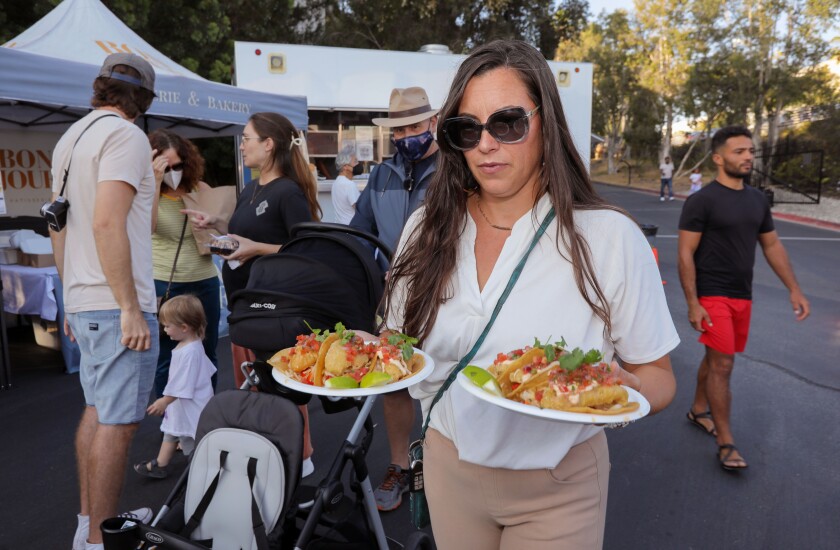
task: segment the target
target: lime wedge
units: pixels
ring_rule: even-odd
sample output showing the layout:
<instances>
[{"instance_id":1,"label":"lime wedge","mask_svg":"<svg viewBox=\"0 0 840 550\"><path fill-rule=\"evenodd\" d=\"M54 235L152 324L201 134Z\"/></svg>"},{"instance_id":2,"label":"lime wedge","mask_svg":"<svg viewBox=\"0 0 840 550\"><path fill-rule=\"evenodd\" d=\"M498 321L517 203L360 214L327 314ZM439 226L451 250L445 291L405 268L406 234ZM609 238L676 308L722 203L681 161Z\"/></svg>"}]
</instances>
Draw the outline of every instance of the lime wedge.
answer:
<instances>
[{"instance_id":1,"label":"lime wedge","mask_svg":"<svg viewBox=\"0 0 840 550\"><path fill-rule=\"evenodd\" d=\"M469 366L465 367L462 372L476 385L490 393L499 396L503 396L501 389L495 377L488 371L482 368L470 364Z\"/></svg>"},{"instance_id":2,"label":"lime wedge","mask_svg":"<svg viewBox=\"0 0 840 550\"><path fill-rule=\"evenodd\" d=\"M384 385L390 382L393 379L390 375L384 372L369 372L362 377L360 383L360 388L365 388Z\"/></svg>"},{"instance_id":3,"label":"lime wedge","mask_svg":"<svg viewBox=\"0 0 840 550\"><path fill-rule=\"evenodd\" d=\"M326 387L337 389L351 389L359 387L359 383L353 378L349 376L340 376L328 379L325 383Z\"/></svg>"}]
</instances>

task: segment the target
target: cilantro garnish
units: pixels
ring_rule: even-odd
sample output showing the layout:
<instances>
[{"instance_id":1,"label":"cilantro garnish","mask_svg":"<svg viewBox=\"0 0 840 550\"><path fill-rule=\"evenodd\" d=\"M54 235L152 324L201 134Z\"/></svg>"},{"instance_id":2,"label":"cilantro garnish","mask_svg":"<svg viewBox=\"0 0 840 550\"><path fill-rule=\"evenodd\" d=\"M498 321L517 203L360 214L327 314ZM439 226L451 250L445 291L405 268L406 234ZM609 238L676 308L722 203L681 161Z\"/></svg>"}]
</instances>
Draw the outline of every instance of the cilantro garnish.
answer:
<instances>
[{"instance_id":1,"label":"cilantro garnish","mask_svg":"<svg viewBox=\"0 0 840 550\"><path fill-rule=\"evenodd\" d=\"M388 344L399 347L404 361L410 360L414 353L413 344L417 343L419 339L400 333L395 333L388 336L387 339Z\"/></svg>"},{"instance_id":2,"label":"cilantro garnish","mask_svg":"<svg viewBox=\"0 0 840 550\"><path fill-rule=\"evenodd\" d=\"M593 349L584 354L584 352L579 348L575 348L573 351L562 356L558 359L560 366L565 370L570 372L575 370L582 365L587 364L591 365L596 364L602 359L602 355L600 351Z\"/></svg>"},{"instance_id":3,"label":"cilantro garnish","mask_svg":"<svg viewBox=\"0 0 840 550\"><path fill-rule=\"evenodd\" d=\"M583 359L583 363L593 365L598 363L602 360L603 356L600 351L596 349L592 349L586 353Z\"/></svg>"},{"instance_id":4,"label":"cilantro garnish","mask_svg":"<svg viewBox=\"0 0 840 550\"><path fill-rule=\"evenodd\" d=\"M583 364L584 354L580 348L575 348L572 352L562 355L558 360L560 367L569 372L576 370L579 366Z\"/></svg>"},{"instance_id":5,"label":"cilantro garnish","mask_svg":"<svg viewBox=\"0 0 840 550\"><path fill-rule=\"evenodd\" d=\"M316 329L312 328L307 321L304 320L304 323L311 333L315 335L316 341L321 342L325 341L330 334L330 330Z\"/></svg>"},{"instance_id":6,"label":"cilantro garnish","mask_svg":"<svg viewBox=\"0 0 840 550\"><path fill-rule=\"evenodd\" d=\"M561 337L561 340L553 343L553 344L548 343L543 345L537 337L535 339L533 348L539 348L543 349L546 358L549 363L553 362L558 359L558 355L562 355L566 345L565 339ZM550 341L551 337L547 340Z\"/></svg>"},{"instance_id":7,"label":"cilantro garnish","mask_svg":"<svg viewBox=\"0 0 840 550\"><path fill-rule=\"evenodd\" d=\"M355 336L354 332L346 329L342 322L340 322L335 325L335 331L339 338L341 344L345 344L349 343L351 339Z\"/></svg>"}]
</instances>

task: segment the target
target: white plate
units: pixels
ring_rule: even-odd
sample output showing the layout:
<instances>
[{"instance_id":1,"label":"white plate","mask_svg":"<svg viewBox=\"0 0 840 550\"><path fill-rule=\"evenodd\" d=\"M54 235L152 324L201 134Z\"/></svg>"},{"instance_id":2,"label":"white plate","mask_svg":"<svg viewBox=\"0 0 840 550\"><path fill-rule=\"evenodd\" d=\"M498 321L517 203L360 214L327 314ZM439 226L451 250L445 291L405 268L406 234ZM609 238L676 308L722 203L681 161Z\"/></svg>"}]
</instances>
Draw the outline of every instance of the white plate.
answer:
<instances>
[{"instance_id":1,"label":"white plate","mask_svg":"<svg viewBox=\"0 0 840 550\"><path fill-rule=\"evenodd\" d=\"M616 415L602 415L590 413L579 413L540 408L494 395L475 385L462 371L457 378L461 387L478 398L498 406L520 413L532 416L566 422L588 424L619 424L640 419L650 413L650 404L640 393L631 388L624 386L628 393L630 402L637 402L641 405L634 411Z\"/></svg>"},{"instance_id":2,"label":"white plate","mask_svg":"<svg viewBox=\"0 0 840 550\"><path fill-rule=\"evenodd\" d=\"M272 369L273 378L282 385L290 389L304 393L335 397L361 397L389 393L407 388L422 381L430 375L434 369L434 362L430 356L415 347L413 352L423 356L425 363L423 369L411 376L394 383L366 388L341 389L315 386L296 381L277 369Z\"/></svg>"}]
</instances>

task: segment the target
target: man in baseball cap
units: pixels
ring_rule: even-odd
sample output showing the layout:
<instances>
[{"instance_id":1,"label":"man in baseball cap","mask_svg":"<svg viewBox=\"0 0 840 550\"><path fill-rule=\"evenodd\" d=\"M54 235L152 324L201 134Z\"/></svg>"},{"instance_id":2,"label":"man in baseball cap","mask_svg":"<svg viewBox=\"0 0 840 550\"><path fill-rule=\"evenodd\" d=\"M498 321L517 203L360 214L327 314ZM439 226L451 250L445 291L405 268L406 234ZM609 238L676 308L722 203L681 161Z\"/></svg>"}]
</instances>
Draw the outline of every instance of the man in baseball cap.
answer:
<instances>
[{"instance_id":1,"label":"man in baseball cap","mask_svg":"<svg viewBox=\"0 0 840 550\"><path fill-rule=\"evenodd\" d=\"M92 111L70 127L55 146L52 165L53 203L42 209L48 219L60 210L62 220L53 219L50 230L57 267L62 281L66 314L64 330L78 341L81 352L80 381L86 403L75 440L81 498L77 529L72 546L73 550L97 550L103 548L100 522L117 514L129 448L140 421L144 418L155 375L159 345L151 243L152 213L156 211L159 192L151 165L152 153L147 137L133 121L148 110L154 98L155 73L148 61L134 54L119 53L108 56L93 84ZM148 507L125 513L125 518L148 522L153 514Z\"/></svg>"},{"instance_id":2,"label":"man in baseball cap","mask_svg":"<svg viewBox=\"0 0 840 550\"><path fill-rule=\"evenodd\" d=\"M396 150L395 155L374 168L370 175L367 186L357 201L355 214L349 225L377 236L395 252L403 228L408 218L422 203L436 168L439 149L434 137L437 130L438 110L431 107L426 91L420 87L392 89L387 117L371 119L374 124L391 130L393 144ZM374 493L378 508L383 511L393 510L400 506L403 494L408 491L408 453L409 439L415 416L414 402L406 390L385 394L384 401L386 428L390 445L391 461L383 481Z\"/></svg>"},{"instance_id":3,"label":"man in baseball cap","mask_svg":"<svg viewBox=\"0 0 840 550\"><path fill-rule=\"evenodd\" d=\"M152 92L155 96L154 92L155 74L153 68L149 62L140 56L132 53L115 53L109 55L105 60L101 68L98 76L107 78L120 80ZM133 69L140 76L132 76L125 68Z\"/></svg>"}]
</instances>

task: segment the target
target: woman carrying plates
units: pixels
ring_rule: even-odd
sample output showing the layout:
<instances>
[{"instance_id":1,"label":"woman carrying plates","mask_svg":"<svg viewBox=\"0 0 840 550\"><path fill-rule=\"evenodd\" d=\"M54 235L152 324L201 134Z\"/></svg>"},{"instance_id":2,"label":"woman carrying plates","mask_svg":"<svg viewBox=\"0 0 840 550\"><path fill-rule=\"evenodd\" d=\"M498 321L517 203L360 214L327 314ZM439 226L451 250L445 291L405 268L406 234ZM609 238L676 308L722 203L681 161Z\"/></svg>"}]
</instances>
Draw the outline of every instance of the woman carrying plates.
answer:
<instances>
[{"instance_id":1,"label":"woman carrying plates","mask_svg":"<svg viewBox=\"0 0 840 550\"><path fill-rule=\"evenodd\" d=\"M536 48L519 41L497 41L476 49L460 66L443 107L438 140L443 156L423 207L412 216L405 229L389 279L384 328L419 337L419 347L431 356L436 366L430 377L409 390L421 403L424 419L431 413L423 449L425 486L437 548L590 549L602 547L610 465L603 427L538 418L496 407L452 383L433 407L433 401L454 368L487 332L470 363L489 366L500 351L514 349L535 338L564 338L573 347L601 350L607 362L620 358L623 368L615 366L623 384L640 392L651 403L652 413L665 408L675 395L675 382L668 354L679 342L666 302L655 260L639 227L621 210L608 205L596 194L569 131L552 71ZM490 322L495 307L502 301L498 316ZM503 296L510 282L514 283L506 300ZM525 258L524 266L516 277L516 267Z\"/></svg>"}]
</instances>

